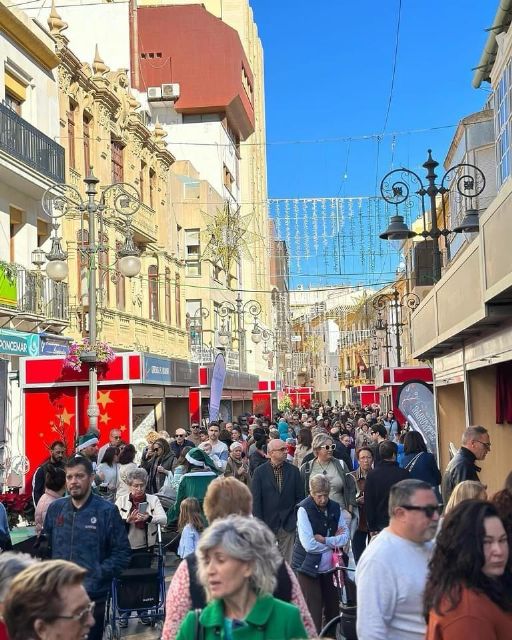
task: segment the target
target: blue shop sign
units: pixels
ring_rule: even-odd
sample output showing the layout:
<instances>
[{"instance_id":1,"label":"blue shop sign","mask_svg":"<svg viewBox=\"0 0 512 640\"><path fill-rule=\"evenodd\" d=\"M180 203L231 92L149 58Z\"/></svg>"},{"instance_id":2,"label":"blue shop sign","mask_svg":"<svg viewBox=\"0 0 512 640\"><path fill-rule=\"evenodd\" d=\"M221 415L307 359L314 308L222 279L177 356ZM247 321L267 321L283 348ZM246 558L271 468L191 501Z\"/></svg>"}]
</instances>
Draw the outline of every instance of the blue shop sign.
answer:
<instances>
[{"instance_id":1,"label":"blue shop sign","mask_svg":"<svg viewBox=\"0 0 512 640\"><path fill-rule=\"evenodd\" d=\"M39 335L31 333L15 331L15 330L0 329L0 353L5 354L19 356L30 356L34 357L39 355Z\"/></svg>"},{"instance_id":2,"label":"blue shop sign","mask_svg":"<svg viewBox=\"0 0 512 640\"><path fill-rule=\"evenodd\" d=\"M39 355L67 355L69 347L69 341L63 341L52 337L40 336L39 349Z\"/></svg>"},{"instance_id":3,"label":"blue shop sign","mask_svg":"<svg viewBox=\"0 0 512 640\"><path fill-rule=\"evenodd\" d=\"M163 358L154 356L144 355L143 358L143 379L146 383L150 382L153 383L168 384L172 384L172 373L173 369L171 360L167 358Z\"/></svg>"}]
</instances>

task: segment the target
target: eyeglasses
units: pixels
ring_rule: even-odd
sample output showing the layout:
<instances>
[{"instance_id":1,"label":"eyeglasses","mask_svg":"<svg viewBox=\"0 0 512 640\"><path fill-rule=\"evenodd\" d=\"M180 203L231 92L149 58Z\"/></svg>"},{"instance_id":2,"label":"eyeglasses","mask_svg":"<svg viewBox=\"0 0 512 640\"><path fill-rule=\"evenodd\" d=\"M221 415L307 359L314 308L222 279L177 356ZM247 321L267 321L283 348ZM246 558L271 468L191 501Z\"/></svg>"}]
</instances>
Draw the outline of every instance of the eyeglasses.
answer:
<instances>
[{"instance_id":1,"label":"eyeglasses","mask_svg":"<svg viewBox=\"0 0 512 640\"><path fill-rule=\"evenodd\" d=\"M335 451L336 447L333 443L332 445L321 445L319 448L323 449L327 451Z\"/></svg>"},{"instance_id":2,"label":"eyeglasses","mask_svg":"<svg viewBox=\"0 0 512 640\"><path fill-rule=\"evenodd\" d=\"M121 439L121 436L112 436L112 439L118 440Z\"/></svg>"},{"instance_id":3,"label":"eyeglasses","mask_svg":"<svg viewBox=\"0 0 512 640\"><path fill-rule=\"evenodd\" d=\"M181 434L176 434L177 439L178 437L181 438L185 437L186 434L183 434L179 433Z\"/></svg>"},{"instance_id":4,"label":"eyeglasses","mask_svg":"<svg viewBox=\"0 0 512 640\"><path fill-rule=\"evenodd\" d=\"M478 440L474 440L474 442L477 442L481 444L485 447L487 451L490 451L491 449L491 444L489 443Z\"/></svg>"},{"instance_id":5,"label":"eyeglasses","mask_svg":"<svg viewBox=\"0 0 512 640\"><path fill-rule=\"evenodd\" d=\"M406 505L399 505L404 509L410 511L422 511L427 518L431 519L437 512L438 516L442 511L443 505L428 505L424 506Z\"/></svg>"},{"instance_id":6,"label":"eyeglasses","mask_svg":"<svg viewBox=\"0 0 512 640\"><path fill-rule=\"evenodd\" d=\"M75 620L79 622L84 627L87 621L88 616L93 614L95 606L95 602L93 601L88 604L88 607L74 615L57 615L53 618L60 619L64 619Z\"/></svg>"},{"instance_id":7,"label":"eyeglasses","mask_svg":"<svg viewBox=\"0 0 512 640\"><path fill-rule=\"evenodd\" d=\"M274 452L282 452L287 451L287 448L286 447L282 447L278 449L273 449Z\"/></svg>"}]
</instances>

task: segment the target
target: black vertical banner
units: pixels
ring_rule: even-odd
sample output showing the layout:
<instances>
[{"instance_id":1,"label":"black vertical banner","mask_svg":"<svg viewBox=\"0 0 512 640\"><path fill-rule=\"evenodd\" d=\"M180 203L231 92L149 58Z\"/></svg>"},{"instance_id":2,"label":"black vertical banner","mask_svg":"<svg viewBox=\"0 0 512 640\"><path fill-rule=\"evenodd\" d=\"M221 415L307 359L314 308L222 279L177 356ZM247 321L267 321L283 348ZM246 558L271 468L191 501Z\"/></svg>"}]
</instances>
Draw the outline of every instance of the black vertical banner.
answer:
<instances>
[{"instance_id":1,"label":"black vertical banner","mask_svg":"<svg viewBox=\"0 0 512 640\"><path fill-rule=\"evenodd\" d=\"M419 380L411 380L401 385L398 391L398 407L414 430L419 431L422 435L427 445L428 450L435 455L437 455L437 433L434 397L431 385Z\"/></svg>"}]
</instances>

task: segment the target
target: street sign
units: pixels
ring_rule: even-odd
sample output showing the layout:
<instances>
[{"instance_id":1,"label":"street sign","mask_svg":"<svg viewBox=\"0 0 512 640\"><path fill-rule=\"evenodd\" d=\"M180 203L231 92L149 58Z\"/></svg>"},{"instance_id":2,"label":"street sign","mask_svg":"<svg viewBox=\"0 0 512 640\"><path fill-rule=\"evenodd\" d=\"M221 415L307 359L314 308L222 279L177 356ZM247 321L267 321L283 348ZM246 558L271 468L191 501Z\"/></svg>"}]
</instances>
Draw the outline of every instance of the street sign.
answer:
<instances>
[{"instance_id":1,"label":"street sign","mask_svg":"<svg viewBox=\"0 0 512 640\"><path fill-rule=\"evenodd\" d=\"M292 335L291 338L291 342L301 342L301 336L300 334L298 335Z\"/></svg>"}]
</instances>

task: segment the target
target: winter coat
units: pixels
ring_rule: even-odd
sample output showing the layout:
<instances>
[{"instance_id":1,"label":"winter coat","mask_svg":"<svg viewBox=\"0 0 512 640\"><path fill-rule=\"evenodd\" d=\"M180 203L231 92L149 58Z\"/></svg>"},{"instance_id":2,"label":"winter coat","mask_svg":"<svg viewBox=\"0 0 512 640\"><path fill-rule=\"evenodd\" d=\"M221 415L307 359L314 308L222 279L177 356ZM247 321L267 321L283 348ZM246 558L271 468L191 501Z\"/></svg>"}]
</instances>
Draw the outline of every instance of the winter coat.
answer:
<instances>
[{"instance_id":1,"label":"winter coat","mask_svg":"<svg viewBox=\"0 0 512 640\"><path fill-rule=\"evenodd\" d=\"M232 640L281 640L287 638L298 640L306 639L307 635L301 619L299 610L296 606L277 599L269 595L263 595L258 597L253 607L244 620L246 624L233 629ZM222 600L212 600L202 611L199 618L200 623L204 631L204 640L227 640L224 628L224 606ZM196 633L196 611L191 611L185 618L178 632L176 640L193 640L198 637Z\"/></svg>"},{"instance_id":2,"label":"winter coat","mask_svg":"<svg viewBox=\"0 0 512 640\"><path fill-rule=\"evenodd\" d=\"M84 505L78 509L74 508L71 497L60 498L49 506L44 523L43 533L47 536L50 559L61 559L71 561L88 570L83 584L92 600L108 595L113 577L120 574L129 564L131 553L125 526L116 507L99 496L91 493Z\"/></svg>"}]
</instances>

